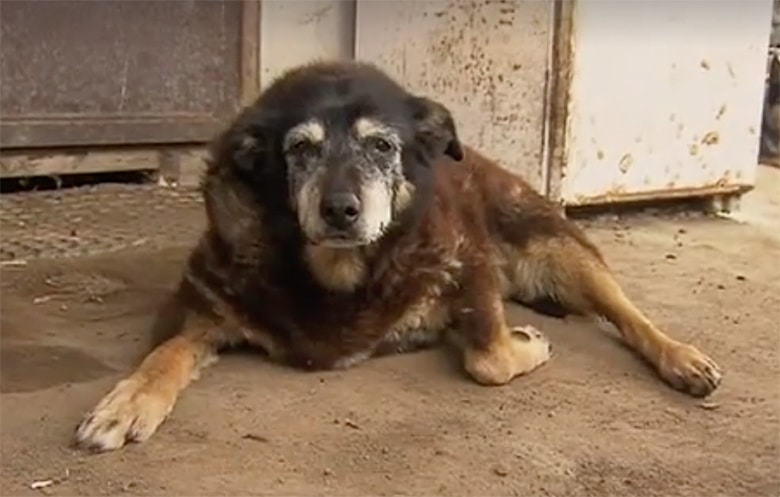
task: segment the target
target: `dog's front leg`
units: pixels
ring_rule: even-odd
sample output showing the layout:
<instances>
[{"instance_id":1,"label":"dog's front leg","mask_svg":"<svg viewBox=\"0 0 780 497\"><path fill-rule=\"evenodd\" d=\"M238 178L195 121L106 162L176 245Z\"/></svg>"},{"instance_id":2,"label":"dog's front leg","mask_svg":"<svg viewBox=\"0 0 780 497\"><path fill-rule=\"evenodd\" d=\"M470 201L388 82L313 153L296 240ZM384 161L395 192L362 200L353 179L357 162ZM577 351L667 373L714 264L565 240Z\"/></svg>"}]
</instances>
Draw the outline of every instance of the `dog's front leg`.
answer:
<instances>
[{"instance_id":1,"label":"dog's front leg","mask_svg":"<svg viewBox=\"0 0 780 497\"><path fill-rule=\"evenodd\" d=\"M114 388L86 415L76 429L76 444L82 447L98 451L118 449L128 442L139 442L148 439L171 412L180 392L196 377L201 368L213 361L218 343L216 339L219 335L213 323L203 318L189 318L180 333L164 342L150 352L132 374L118 382Z\"/></svg>"},{"instance_id":2,"label":"dog's front leg","mask_svg":"<svg viewBox=\"0 0 780 497\"><path fill-rule=\"evenodd\" d=\"M464 367L474 380L483 385L503 385L516 377L530 372L545 363L550 358L551 348L549 341L542 333L530 326L510 328L506 323L504 307L498 284L493 271L486 267L476 267L467 269L461 286L460 307L457 312L456 340L463 349Z\"/></svg>"}]
</instances>

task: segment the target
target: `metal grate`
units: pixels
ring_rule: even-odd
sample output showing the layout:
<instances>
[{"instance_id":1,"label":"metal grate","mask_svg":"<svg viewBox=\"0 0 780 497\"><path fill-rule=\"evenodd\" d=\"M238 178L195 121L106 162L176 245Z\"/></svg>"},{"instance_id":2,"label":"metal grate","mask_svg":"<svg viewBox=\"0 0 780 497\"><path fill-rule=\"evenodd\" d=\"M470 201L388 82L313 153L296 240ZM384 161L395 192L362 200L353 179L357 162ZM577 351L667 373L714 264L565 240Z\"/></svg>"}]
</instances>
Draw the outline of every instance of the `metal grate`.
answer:
<instances>
[{"instance_id":1,"label":"metal grate","mask_svg":"<svg viewBox=\"0 0 780 497\"><path fill-rule=\"evenodd\" d=\"M193 189L174 189L153 185L102 185L83 188L38 192L13 193L0 195L0 262L41 258L55 258L91 255L144 246L160 247L194 243L204 225L200 192Z\"/></svg>"}]
</instances>

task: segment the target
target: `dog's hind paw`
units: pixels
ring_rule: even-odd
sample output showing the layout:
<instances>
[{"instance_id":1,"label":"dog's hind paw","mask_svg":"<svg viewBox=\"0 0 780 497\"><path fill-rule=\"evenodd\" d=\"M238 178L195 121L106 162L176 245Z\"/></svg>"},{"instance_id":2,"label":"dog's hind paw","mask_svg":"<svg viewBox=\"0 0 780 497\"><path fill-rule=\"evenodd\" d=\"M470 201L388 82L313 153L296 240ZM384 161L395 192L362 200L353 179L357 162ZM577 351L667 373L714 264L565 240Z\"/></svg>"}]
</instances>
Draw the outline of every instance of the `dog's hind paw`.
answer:
<instances>
[{"instance_id":1,"label":"dog's hind paw","mask_svg":"<svg viewBox=\"0 0 780 497\"><path fill-rule=\"evenodd\" d=\"M154 388L152 383L132 377L121 381L85 416L76 429L75 437L77 446L99 452L119 449L128 442L140 442L149 438L166 418L172 409L175 399L171 399L165 392Z\"/></svg>"}]
</instances>

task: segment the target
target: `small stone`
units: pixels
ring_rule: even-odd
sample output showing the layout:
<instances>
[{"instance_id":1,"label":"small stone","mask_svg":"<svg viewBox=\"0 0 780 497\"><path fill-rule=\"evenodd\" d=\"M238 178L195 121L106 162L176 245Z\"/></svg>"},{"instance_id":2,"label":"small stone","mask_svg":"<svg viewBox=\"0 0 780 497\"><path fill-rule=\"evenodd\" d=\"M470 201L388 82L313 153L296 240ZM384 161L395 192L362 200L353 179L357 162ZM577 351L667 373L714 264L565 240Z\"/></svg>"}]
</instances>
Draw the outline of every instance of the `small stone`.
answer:
<instances>
[{"instance_id":1,"label":"small stone","mask_svg":"<svg viewBox=\"0 0 780 497\"><path fill-rule=\"evenodd\" d=\"M494 475L495 474L501 477L506 477L509 473L509 469L506 467L502 465L498 465L493 468Z\"/></svg>"},{"instance_id":2,"label":"small stone","mask_svg":"<svg viewBox=\"0 0 780 497\"><path fill-rule=\"evenodd\" d=\"M699 404L699 407L706 410L714 410L719 408L720 406L718 403L714 402L703 402Z\"/></svg>"},{"instance_id":3,"label":"small stone","mask_svg":"<svg viewBox=\"0 0 780 497\"><path fill-rule=\"evenodd\" d=\"M736 277L737 280L740 281L745 281L746 279L746 277L744 275L740 274L739 273Z\"/></svg>"},{"instance_id":4,"label":"small stone","mask_svg":"<svg viewBox=\"0 0 780 497\"><path fill-rule=\"evenodd\" d=\"M267 443L269 440L268 438L262 435L253 433L247 433L242 436L243 439L250 440L257 442Z\"/></svg>"},{"instance_id":5,"label":"small stone","mask_svg":"<svg viewBox=\"0 0 780 497\"><path fill-rule=\"evenodd\" d=\"M324 470L323 468L322 474L325 476L331 476L333 473L331 469L327 468L325 468Z\"/></svg>"},{"instance_id":6,"label":"small stone","mask_svg":"<svg viewBox=\"0 0 780 497\"><path fill-rule=\"evenodd\" d=\"M667 253L665 256L666 259L670 260L674 260L677 258L675 254L671 253Z\"/></svg>"}]
</instances>

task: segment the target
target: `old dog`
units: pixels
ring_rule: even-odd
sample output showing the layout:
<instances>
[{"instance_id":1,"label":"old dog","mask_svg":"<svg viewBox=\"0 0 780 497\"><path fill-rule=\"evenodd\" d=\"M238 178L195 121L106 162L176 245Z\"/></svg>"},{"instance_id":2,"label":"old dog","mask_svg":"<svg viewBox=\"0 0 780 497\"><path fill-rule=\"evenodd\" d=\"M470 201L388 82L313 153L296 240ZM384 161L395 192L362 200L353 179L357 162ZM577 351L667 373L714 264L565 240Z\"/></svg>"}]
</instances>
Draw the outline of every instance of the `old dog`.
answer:
<instances>
[{"instance_id":1,"label":"old dog","mask_svg":"<svg viewBox=\"0 0 780 497\"><path fill-rule=\"evenodd\" d=\"M347 368L375 355L415 350L446 339L461 356L464 370L480 385L502 385L545 364L552 350L544 334L529 326L509 327L503 305L510 299L553 313L569 313L604 318L615 325L625 343L647 361L670 386L694 396L707 396L721 383L720 368L697 348L668 336L639 310L623 292L596 246L554 205L516 175L460 142L454 117L442 103L410 92L374 65L358 62L317 62L294 68L278 78L213 141L202 187L208 226L190 255L180 282L160 310L153 328L154 346L134 371L115 385L83 419L75 431L77 445L101 451L148 439L172 411L179 395L221 349L245 343L262 348L272 360L308 370Z\"/></svg>"}]
</instances>

